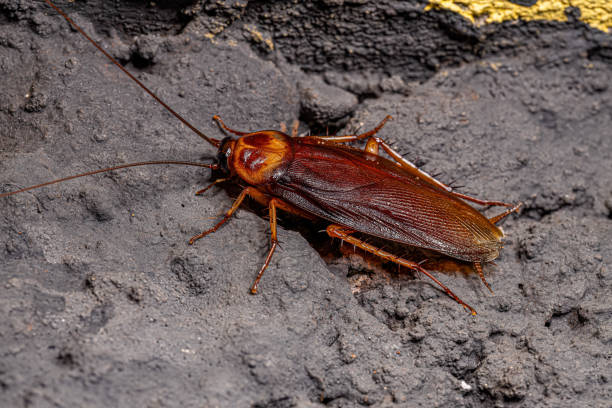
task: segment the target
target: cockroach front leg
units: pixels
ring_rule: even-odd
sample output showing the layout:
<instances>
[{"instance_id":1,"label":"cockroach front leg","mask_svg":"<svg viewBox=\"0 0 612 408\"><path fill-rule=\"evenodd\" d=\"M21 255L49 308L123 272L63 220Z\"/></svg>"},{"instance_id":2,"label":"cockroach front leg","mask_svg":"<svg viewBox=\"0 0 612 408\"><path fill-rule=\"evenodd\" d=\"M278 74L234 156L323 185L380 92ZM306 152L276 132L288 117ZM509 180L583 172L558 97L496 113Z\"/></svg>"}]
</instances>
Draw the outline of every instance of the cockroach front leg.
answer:
<instances>
[{"instance_id":1,"label":"cockroach front leg","mask_svg":"<svg viewBox=\"0 0 612 408\"><path fill-rule=\"evenodd\" d=\"M213 118L219 125L223 129L228 132L229 132L238 136L244 136L250 134L247 132L243 132L232 129L227 126L218 115L214 115ZM294 120L292 124L291 135L293 137L297 137L299 124L300 121ZM281 124L281 132L286 134L287 128L283 121Z\"/></svg>"},{"instance_id":2,"label":"cockroach front leg","mask_svg":"<svg viewBox=\"0 0 612 408\"><path fill-rule=\"evenodd\" d=\"M214 227L190 238L189 243L191 245L196 241L202 238L211 233L213 233L219 229L223 224L227 222L236 211L246 197L246 196L255 194L260 192L252 187L247 187L241 192L234 202L232 206L226 213L223 219L217 223Z\"/></svg>"},{"instance_id":3,"label":"cockroach front leg","mask_svg":"<svg viewBox=\"0 0 612 408\"><path fill-rule=\"evenodd\" d=\"M329 236L333 238L338 238L346 242L356 246L385 260L390 261L418 272L422 273L430 278L437 284L451 297L470 312L472 315L476 315L476 311L470 306L464 302L449 289L426 270L418 263L401 258L356 238L350 235L356 231L349 228L338 225L332 224L326 230Z\"/></svg>"},{"instance_id":4,"label":"cockroach front leg","mask_svg":"<svg viewBox=\"0 0 612 408\"><path fill-rule=\"evenodd\" d=\"M214 186L220 183L226 182L226 181L230 180L229 176L228 178L221 178L216 180L212 182L204 188L196 192L195 195L201 195L208 190Z\"/></svg>"}]
</instances>

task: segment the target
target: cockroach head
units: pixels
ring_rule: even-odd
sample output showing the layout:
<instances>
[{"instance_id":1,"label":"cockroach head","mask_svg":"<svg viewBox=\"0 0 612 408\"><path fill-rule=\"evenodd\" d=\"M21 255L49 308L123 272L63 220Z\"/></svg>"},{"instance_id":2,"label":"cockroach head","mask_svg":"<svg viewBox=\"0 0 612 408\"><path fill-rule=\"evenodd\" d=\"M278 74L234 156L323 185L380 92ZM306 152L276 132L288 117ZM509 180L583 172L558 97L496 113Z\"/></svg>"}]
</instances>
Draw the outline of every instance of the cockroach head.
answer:
<instances>
[{"instance_id":1,"label":"cockroach head","mask_svg":"<svg viewBox=\"0 0 612 408\"><path fill-rule=\"evenodd\" d=\"M229 176L231 172L228 166L228 160L233 152L233 147L236 141L231 137L226 137L221 141L219 149L216 158L220 178Z\"/></svg>"}]
</instances>

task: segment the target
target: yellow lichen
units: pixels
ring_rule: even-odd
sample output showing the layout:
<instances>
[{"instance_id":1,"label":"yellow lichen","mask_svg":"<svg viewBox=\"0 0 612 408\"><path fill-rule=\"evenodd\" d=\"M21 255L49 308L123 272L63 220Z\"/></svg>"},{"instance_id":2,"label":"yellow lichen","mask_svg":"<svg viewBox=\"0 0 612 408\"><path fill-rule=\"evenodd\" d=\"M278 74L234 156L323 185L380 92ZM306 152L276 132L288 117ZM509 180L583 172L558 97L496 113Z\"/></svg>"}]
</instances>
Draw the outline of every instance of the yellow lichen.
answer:
<instances>
[{"instance_id":1,"label":"yellow lichen","mask_svg":"<svg viewBox=\"0 0 612 408\"><path fill-rule=\"evenodd\" d=\"M522 6L507 0L431 0L424 10L439 9L444 9L456 12L477 25L499 23L506 21L518 20L533 21L531 20L567 21L565 10L569 7L580 9L580 21L607 33L612 24L612 0L538 0L533 6Z\"/></svg>"},{"instance_id":2,"label":"yellow lichen","mask_svg":"<svg viewBox=\"0 0 612 408\"><path fill-rule=\"evenodd\" d=\"M271 38L266 38L255 26L249 25L245 25L244 28L247 32L249 32L253 41L257 43L264 43L268 47L270 51L274 50L274 44Z\"/></svg>"},{"instance_id":3,"label":"yellow lichen","mask_svg":"<svg viewBox=\"0 0 612 408\"><path fill-rule=\"evenodd\" d=\"M268 46L270 50L273 50L274 49L274 45L271 39L269 38L264 41L267 46Z\"/></svg>"}]
</instances>

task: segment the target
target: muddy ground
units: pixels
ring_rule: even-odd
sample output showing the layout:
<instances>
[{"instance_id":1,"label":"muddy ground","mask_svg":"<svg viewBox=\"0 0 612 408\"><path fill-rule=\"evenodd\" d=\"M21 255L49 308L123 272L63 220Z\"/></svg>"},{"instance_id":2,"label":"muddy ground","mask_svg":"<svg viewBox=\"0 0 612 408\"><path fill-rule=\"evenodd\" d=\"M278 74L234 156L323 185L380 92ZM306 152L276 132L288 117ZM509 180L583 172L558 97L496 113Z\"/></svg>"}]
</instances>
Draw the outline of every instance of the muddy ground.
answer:
<instances>
[{"instance_id":1,"label":"muddy ground","mask_svg":"<svg viewBox=\"0 0 612 408\"><path fill-rule=\"evenodd\" d=\"M423 11L425 3L381 2L214 2L159 2L121 2L112 11L101 0L60 4L95 38L170 105L207 134L220 139L223 135L210 119L215 113L240 130L274 129L300 118L300 132L349 133L370 129L388 113L395 117L379 134L426 170L476 196L526 204L521 214L502 224L507 237L502 256L484 270L494 291L492 295L464 265L436 275L479 312L474 318L428 280L394 268L334 243L316 226L283 215L279 231L280 245L256 295L247 292L268 248L269 226L264 211L252 203L216 233L189 247L187 238L211 226L218 215L229 207L237 190L228 185L197 198L193 193L207 184L209 170L183 167L144 167L81 179L0 200L0 406L292 407L413 406L607 407L611 401L612 284L612 37L576 20L576 10L568 10L569 22L512 22L478 27L447 11ZM202 160L216 151L166 113L42 2L2 0L0 4L0 190L6 191L113 164L160 159Z\"/></svg>"}]
</instances>

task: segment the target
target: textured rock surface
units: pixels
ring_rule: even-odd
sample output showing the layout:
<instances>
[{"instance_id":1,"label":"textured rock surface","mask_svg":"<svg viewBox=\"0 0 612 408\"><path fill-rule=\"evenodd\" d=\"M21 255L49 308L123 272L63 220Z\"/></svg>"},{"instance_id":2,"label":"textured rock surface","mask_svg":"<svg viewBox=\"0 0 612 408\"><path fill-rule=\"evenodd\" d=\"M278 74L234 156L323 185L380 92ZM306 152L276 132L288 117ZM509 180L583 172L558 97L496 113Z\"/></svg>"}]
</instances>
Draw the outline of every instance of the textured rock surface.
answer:
<instances>
[{"instance_id":1,"label":"textured rock surface","mask_svg":"<svg viewBox=\"0 0 612 408\"><path fill-rule=\"evenodd\" d=\"M371 128L387 113L395 117L379 134L444 181L454 180L475 196L526 203L521 217L508 219L503 227L508 237L502 257L485 270L496 294L491 295L475 275L461 272L437 275L480 313L474 319L427 280L418 280L409 272L391 273L352 251L315 251L330 242L326 235L286 218L279 231L281 243L256 297L247 291L268 247L268 223L257 206L242 210L221 230L189 247L186 239L210 226L216 216L229 207L235 190L214 190L199 198L192 194L207 183L208 172L186 168L146 167L73 181L0 200L0 406L246 406L269 407L360 406L608 406L612 397L610 365L612 260L612 65L610 36L577 22L490 25L477 29L450 12L423 12L423 3L349 1L302 2L298 7L279 2L182 2L180 11L128 2L112 12L98 2L63 4L78 22L173 107L209 135L221 137L210 118L217 113L232 127L244 130L276 128L297 118L319 130L344 115L344 133ZM0 5L0 188L5 191L117 163L168 158L196 161L215 152L156 105L42 3L1 0Z\"/></svg>"}]
</instances>

